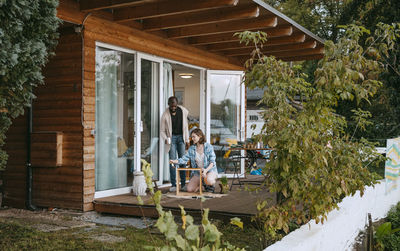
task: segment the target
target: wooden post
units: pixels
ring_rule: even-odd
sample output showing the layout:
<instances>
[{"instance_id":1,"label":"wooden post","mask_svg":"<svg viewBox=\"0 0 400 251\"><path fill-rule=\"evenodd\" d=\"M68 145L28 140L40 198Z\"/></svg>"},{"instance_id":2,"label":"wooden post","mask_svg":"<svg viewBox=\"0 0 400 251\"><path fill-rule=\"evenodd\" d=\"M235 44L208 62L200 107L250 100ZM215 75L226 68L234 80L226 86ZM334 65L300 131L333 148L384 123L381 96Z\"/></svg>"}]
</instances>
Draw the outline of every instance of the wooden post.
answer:
<instances>
[{"instance_id":1,"label":"wooden post","mask_svg":"<svg viewBox=\"0 0 400 251\"><path fill-rule=\"evenodd\" d=\"M373 229L371 215L372 214L368 213L368 220L367 237L367 251L372 251L373 249Z\"/></svg>"}]
</instances>

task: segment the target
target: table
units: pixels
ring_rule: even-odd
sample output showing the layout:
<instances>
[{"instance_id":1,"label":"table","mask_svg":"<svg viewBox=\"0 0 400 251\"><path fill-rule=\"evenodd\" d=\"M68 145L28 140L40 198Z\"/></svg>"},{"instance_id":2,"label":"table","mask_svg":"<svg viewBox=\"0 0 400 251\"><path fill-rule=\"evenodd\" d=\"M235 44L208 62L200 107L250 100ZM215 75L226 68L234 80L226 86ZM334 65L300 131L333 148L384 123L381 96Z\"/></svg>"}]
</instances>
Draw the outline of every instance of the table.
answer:
<instances>
[{"instance_id":1,"label":"table","mask_svg":"<svg viewBox=\"0 0 400 251\"><path fill-rule=\"evenodd\" d=\"M246 155L240 157L246 160L251 160L251 161L248 166L250 168L251 168L257 159L261 157L260 156L256 154L249 154L250 152L261 151L270 151L274 149L272 148L253 148L239 147L235 147L233 148L229 148L228 151L246 151ZM262 156L263 159L266 156Z\"/></svg>"},{"instance_id":2,"label":"table","mask_svg":"<svg viewBox=\"0 0 400 251\"><path fill-rule=\"evenodd\" d=\"M251 169L251 168L260 156L256 153L257 154L249 154L251 150L252 152L259 151L270 151L274 149L272 148L258 148L238 147L228 148L229 154L229 158L230 158L235 161L234 164L234 171L233 178L230 189L231 190L233 185L239 185L241 188L241 184L245 182L240 180L240 160L243 159L248 161L247 168ZM246 151L246 155L238 154L240 155L230 155L231 151ZM254 183L253 181L248 181L245 183ZM237 183L235 183L235 180L237 180ZM261 182L257 182L255 183L260 183ZM264 156L261 157L264 158Z\"/></svg>"},{"instance_id":3,"label":"table","mask_svg":"<svg viewBox=\"0 0 400 251\"><path fill-rule=\"evenodd\" d=\"M176 194L177 196L181 195L180 190L179 192L180 177L179 172L182 171L199 171L200 177L200 181L199 194L202 195L202 168L181 168L177 167L176 170L176 185L177 183L176 190Z\"/></svg>"}]
</instances>

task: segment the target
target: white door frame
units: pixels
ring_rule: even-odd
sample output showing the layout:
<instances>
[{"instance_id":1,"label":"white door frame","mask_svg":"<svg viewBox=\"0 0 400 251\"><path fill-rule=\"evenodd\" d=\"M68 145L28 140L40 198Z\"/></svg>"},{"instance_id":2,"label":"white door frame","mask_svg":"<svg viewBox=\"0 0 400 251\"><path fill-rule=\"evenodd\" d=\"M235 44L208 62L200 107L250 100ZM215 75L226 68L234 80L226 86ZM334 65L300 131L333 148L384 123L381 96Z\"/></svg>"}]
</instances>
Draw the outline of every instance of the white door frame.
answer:
<instances>
[{"instance_id":1,"label":"white door frame","mask_svg":"<svg viewBox=\"0 0 400 251\"><path fill-rule=\"evenodd\" d=\"M205 112L206 92L206 83L205 76L206 68L190 64L184 63L182 62L164 58L162 63L169 63L181 65L190 68L194 69L199 70L200 74L200 78L199 76L200 82L200 110L199 125L200 129L204 132L206 131ZM163 107L164 111L167 107Z\"/></svg>"},{"instance_id":2,"label":"white door frame","mask_svg":"<svg viewBox=\"0 0 400 251\"><path fill-rule=\"evenodd\" d=\"M238 121L239 123L238 128L238 136L239 134L238 141L245 141L245 87L242 81L243 80L244 72L242 71L215 70L207 70L206 78L206 82L205 103L206 107L205 112L206 112L205 116L206 138L209 143L210 141L210 131L211 111L210 92L211 88L209 79L211 74L220 75L240 75L240 88L239 92L240 98L240 111L238 115L239 116ZM241 160L240 176L244 176L245 172L244 167L244 159ZM227 178L232 178L234 174L226 174ZM244 151L242 151L241 155L245 155Z\"/></svg>"},{"instance_id":3,"label":"white door frame","mask_svg":"<svg viewBox=\"0 0 400 251\"><path fill-rule=\"evenodd\" d=\"M160 90L159 95L159 118L161 123L161 117L163 112L166 107L164 107L163 93L165 89L163 81L163 63L174 63L200 70L200 128L206 133L206 137L209 142L210 138L210 105L209 84L207 80L210 74L228 74L241 75L243 78L243 71L207 70L202 67L168 59L136 51L126 48L96 41L96 46L103 47L135 55L135 82L134 99L135 97L134 108L135 115L134 122L134 159L135 171L141 171L141 165L140 161L141 157L140 151L141 139L141 128L142 130L141 120L141 59L145 59L154 62L159 63L159 86ZM241 84L240 117L240 123L239 140L244 140L245 136L245 116L245 105L245 88L243 84ZM128 183L128 186L123 188L113 189L103 191L95 192L95 198L99 198L109 196L130 192L131 187ZM159 141L159 180L156 184L162 186L163 184L163 173L164 169L163 165L164 151L164 145L161 139ZM241 170L241 174L244 174L244 161L242 161Z\"/></svg>"},{"instance_id":4,"label":"white door frame","mask_svg":"<svg viewBox=\"0 0 400 251\"><path fill-rule=\"evenodd\" d=\"M163 59L159 57L139 52L137 52L137 56L136 81L137 85L136 90L136 105L135 110L136 114L135 119L135 136L135 161L136 171L141 171L141 151L140 153L141 145L141 133L143 129L142 127L143 125L141 119L141 60L143 59L151 61L159 64L158 74L159 88L159 122L161 122L161 118L163 106L162 102L163 100L161 91L164 90L163 75ZM162 185L163 181L163 174L162 161L164 152L163 151L163 143L159 134L159 164L158 171L159 180L157 181L157 185Z\"/></svg>"},{"instance_id":5,"label":"white door frame","mask_svg":"<svg viewBox=\"0 0 400 251\"><path fill-rule=\"evenodd\" d=\"M118 188L101 191L95 191L94 198L99 198L111 196L120 194L129 193L131 190L131 184L128 184L127 187ZM135 72L137 69L137 52L133 50L118 46L96 41L95 46L97 47L101 47L130 54L135 56L134 69ZM135 82L134 86L135 88L135 92L134 96L136 99L136 92L137 80L135 77ZM137 134L135 129L134 136L134 141L135 139ZM134 103L134 110L136 113L136 103ZM134 144L134 149L137 149L135 142ZM96 127L95 130L96 132Z\"/></svg>"}]
</instances>

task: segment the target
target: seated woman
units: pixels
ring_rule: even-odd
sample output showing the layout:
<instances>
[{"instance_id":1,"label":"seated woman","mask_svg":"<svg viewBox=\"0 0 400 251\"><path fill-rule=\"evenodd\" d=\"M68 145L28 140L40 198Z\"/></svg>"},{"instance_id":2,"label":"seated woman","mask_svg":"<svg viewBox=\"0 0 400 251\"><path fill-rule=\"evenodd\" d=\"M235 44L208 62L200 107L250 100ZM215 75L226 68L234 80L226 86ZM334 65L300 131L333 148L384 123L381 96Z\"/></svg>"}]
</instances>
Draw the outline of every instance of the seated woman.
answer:
<instances>
[{"instance_id":1,"label":"seated woman","mask_svg":"<svg viewBox=\"0 0 400 251\"><path fill-rule=\"evenodd\" d=\"M170 160L170 164L177 164L182 165L186 164L190 160L193 168L202 168L202 175L204 180L205 186L205 190L208 192L214 192L214 187L218 174L215 160L216 156L212 145L205 142L205 137L203 133L200 129L196 128L191 133L191 137L193 144L188 150L186 154L180 158L176 160ZM187 192L196 192L199 190L200 180L200 176L198 171L192 171L191 178L187 187Z\"/></svg>"}]
</instances>

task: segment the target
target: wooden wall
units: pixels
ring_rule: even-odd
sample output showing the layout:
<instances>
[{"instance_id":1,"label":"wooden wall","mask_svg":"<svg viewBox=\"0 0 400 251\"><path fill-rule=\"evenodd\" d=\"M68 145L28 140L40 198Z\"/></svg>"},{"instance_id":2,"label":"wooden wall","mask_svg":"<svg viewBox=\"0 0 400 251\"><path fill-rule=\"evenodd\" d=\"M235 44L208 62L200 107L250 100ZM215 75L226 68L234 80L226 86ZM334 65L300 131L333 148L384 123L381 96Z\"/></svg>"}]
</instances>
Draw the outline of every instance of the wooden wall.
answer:
<instances>
[{"instance_id":1,"label":"wooden wall","mask_svg":"<svg viewBox=\"0 0 400 251\"><path fill-rule=\"evenodd\" d=\"M82 39L80 35L69 31L67 35L62 33L54 56L44 69L45 85L41 85L33 91L37 97L33 103L33 132L59 132L63 134L62 147L62 166L44 167L33 167L33 186L32 199L34 205L42 207L55 207L77 209L82 209L83 191L82 169L83 161L83 152L82 143L83 129L81 119L82 95ZM22 116L14 121L8 133L6 149L10 156L5 175L5 195L4 204L16 207L24 207L26 188L26 170L25 166L26 160L26 116ZM48 143L54 145L52 141Z\"/></svg>"},{"instance_id":2,"label":"wooden wall","mask_svg":"<svg viewBox=\"0 0 400 251\"><path fill-rule=\"evenodd\" d=\"M13 123L7 133L5 149L9 156L3 179L3 187L4 195L2 204L5 206L10 206L20 208L25 208L26 188L26 162L27 158L26 149L27 148L26 141L27 130L26 123L26 110L24 115L13 120Z\"/></svg>"},{"instance_id":3,"label":"wooden wall","mask_svg":"<svg viewBox=\"0 0 400 251\"><path fill-rule=\"evenodd\" d=\"M40 168L34 168L33 197L33 203L40 206L59 207L65 208L82 209L82 166L83 162L82 135L81 109L82 105L82 39L80 34L70 32L66 34L62 33L56 50L56 54L44 69L45 85L38 88L35 93L38 96L33 105L33 132L52 131L57 131L63 133L63 141L62 150L63 154L61 167Z\"/></svg>"},{"instance_id":4,"label":"wooden wall","mask_svg":"<svg viewBox=\"0 0 400 251\"><path fill-rule=\"evenodd\" d=\"M84 63L84 74L83 103L83 126L84 124L83 133L83 186L83 211L93 210L93 203L95 188L95 139L91 132L95 127L95 51L95 40L85 38L83 47L84 47L85 58Z\"/></svg>"}]
</instances>

